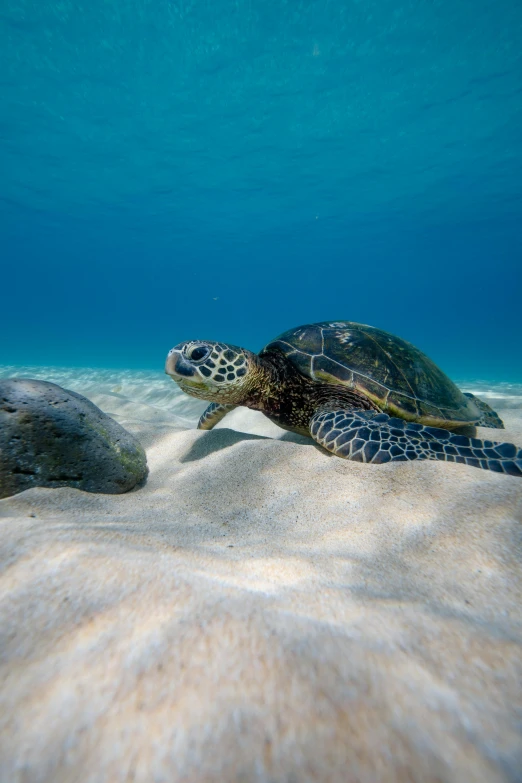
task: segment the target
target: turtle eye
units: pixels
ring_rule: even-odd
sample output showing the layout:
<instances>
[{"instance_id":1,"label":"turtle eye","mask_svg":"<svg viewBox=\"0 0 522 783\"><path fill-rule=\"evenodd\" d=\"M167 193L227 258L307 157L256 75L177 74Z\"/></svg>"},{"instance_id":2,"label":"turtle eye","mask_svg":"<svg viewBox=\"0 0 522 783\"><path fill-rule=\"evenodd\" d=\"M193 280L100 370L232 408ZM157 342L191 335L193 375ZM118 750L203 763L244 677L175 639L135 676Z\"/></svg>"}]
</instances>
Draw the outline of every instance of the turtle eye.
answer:
<instances>
[{"instance_id":1,"label":"turtle eye","mask_svg":"<svg viewBox=\"0 0 522 783\"><path fill-rule=\"evenodd\" d=\"M207 347L203 346L195 346L190 348L187 354L187 358L194 361L201 361L208 357L210 351Z\"/></svg>"}]
</instances>

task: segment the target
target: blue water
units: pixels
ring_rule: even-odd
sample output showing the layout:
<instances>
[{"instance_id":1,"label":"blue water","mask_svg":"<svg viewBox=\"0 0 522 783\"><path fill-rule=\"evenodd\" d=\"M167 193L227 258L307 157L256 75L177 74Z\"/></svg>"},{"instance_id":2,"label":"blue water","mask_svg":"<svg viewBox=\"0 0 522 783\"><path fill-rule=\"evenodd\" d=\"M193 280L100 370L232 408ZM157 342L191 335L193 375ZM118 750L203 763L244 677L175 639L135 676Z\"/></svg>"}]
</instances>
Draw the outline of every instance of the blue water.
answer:
<instances>
[{"instance_id":1,"label":"blue water","mask_svg":"<svg viewBox=\"0 0 522 783\"><path fill-rule=\"evenodd\" d=\"M335 319L359 320L391 331L419 345L452 376L522 382L522 3L518 0L306 0L3 0L0 6L0 206L1 254L0 363L161 369L170 346L190 337L225 340L258 349L275 335L299 323Z\"/></svg>"}]
</instances>

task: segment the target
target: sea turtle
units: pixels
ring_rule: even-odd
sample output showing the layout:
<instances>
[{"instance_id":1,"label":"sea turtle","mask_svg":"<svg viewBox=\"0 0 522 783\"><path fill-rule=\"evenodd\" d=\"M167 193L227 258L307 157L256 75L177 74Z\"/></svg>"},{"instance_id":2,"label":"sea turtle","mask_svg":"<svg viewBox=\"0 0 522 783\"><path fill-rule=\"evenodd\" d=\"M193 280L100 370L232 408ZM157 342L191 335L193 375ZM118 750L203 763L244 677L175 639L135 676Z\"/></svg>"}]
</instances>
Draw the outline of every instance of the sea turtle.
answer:
<instances>
[{"instance_id":1,"label":"sea turtle","mask_svg":"<svg viewBox=\"0 0 522 783\"><path fill-rule=\"evenodd\" d=\"M310 436L320 445L337 456L363 462L380 463L424 458L456 462L522 477L522 450L513 444L480 440L475 437L475 426L503 428L502 420L486 403L471 394L462 392L431 360L412 344L374 327L347 321L334 321L305 325L289 330L271 342L257 355L243 348L216 342L193 340L180 343L168 353L165 371L186 393L212 402L200 418L198 428L210 430L230 411L239 405L261 411L271 420L285 429Z\"/></svg>"}]
</instances>

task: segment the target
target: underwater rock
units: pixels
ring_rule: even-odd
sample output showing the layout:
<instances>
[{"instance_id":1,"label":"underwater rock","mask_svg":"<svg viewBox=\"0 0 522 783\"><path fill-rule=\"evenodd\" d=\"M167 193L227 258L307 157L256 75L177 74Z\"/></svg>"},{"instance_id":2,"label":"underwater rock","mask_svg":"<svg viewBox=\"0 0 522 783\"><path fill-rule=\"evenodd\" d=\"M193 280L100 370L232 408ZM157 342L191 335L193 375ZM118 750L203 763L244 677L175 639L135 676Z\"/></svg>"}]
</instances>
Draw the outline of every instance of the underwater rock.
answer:
<instances>
[{"instance_id":1,"label":"underwater rock","mask_svg":"<svg viewBox=\"0 0 522 783\"><path fill-rule=\"evenodd\" d=\"M145 479L148 473L145 452L137 439L83 396L49 382L26 379L0 379L0 499L33 487L73 487L90 492L117 494L127 492Z\"/></svg>"}]
</instances>

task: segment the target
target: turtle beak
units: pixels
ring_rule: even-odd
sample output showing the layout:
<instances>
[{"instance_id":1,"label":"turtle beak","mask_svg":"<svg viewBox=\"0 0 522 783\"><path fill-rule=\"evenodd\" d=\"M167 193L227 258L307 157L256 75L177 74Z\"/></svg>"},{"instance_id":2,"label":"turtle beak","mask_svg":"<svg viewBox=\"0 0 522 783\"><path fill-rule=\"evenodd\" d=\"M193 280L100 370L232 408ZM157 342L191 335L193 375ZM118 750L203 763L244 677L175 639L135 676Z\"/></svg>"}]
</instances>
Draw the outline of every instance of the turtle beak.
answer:
<instances>
[{"instance_id":1,"label":"turtle beak","mask_svg":"<svg viewBox=\"0 0 522 783\"><path fill-rule=\"evenodd\" d=\"M183 379L192 378L195 374L195 370L191 364L183 358L181 351L173 348L169 353L166 360L165 371L166 374L173 378L174 381L178 381Z\"/></svg>"}]
</instances>

